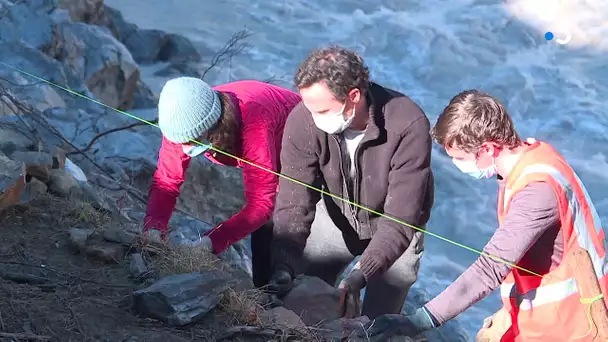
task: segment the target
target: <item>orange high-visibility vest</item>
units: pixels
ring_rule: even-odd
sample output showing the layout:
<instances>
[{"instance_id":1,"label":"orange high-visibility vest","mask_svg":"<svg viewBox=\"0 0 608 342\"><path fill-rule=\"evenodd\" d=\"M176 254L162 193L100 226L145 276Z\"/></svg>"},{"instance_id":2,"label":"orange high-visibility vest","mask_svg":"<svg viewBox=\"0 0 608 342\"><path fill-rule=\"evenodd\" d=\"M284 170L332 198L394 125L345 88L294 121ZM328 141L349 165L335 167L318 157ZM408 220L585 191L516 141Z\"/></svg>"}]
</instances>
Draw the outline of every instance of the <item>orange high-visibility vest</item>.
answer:
<instances>
[{"instance_id":1,"label":"orange high-visibility vest","mask_svg":"<svg viewBox=\"0 0 608 342\"><path fill-rule=\"evenodd\" d=\"M568 261L574 248L579 246L585 249L590 255L605 301L608 282L605 272L607 266L606 249L604 242L604 232L598 215L583 184L562 156L547 143L528 139L527 148L506 179L505 189L498 194L498 216L501 223L509 209L511 200L516 193L532 182L544 182L551 185L558 201L562 233L564 240L564 249L563 258L559 266L540 277L525 271L514 268L502 283L500 290L506 319L493 322L493 329L502 329L506 331L500 340L502 342L523 341L528 342L541 341L545 342L568 341L590 341L594 334L588 334L591 327L587 315L588 304L582 304L571 263Z\"/></svg>"}]
</instances>

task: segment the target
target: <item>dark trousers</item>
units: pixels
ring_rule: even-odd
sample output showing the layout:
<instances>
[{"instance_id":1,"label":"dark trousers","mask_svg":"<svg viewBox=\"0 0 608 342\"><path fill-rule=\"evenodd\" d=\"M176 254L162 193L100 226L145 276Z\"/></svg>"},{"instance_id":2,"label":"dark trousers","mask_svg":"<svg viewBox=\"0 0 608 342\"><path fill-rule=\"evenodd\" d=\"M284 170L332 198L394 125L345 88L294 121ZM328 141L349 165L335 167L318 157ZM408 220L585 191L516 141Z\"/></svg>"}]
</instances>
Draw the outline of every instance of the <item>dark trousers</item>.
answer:
<instances>
[{"instance_id":1,"label":"dark trousers","mask_svg":"<svg viewBox=\"0 0 608 342\"><path fill-rule=\"evenodd\" d=\"M354 259L356 255L360 255L370 241L346 239L330 218L322 201L317 204L316 214L304 252L304 258L307 265L305 274L321 278L330 285L335 286L339 277ZM423 233L416 232L419 238L416 243L412 243L399 259L383 274L376 276L368 282L363 302L362 313L372 319L384 314L397 314L401 313L405 300L410 289L417 279L418 272L423 251Z\"/></svg>"},{"instance_id":2,"label":"dark trousers","mask_svg":"<svg viewBox=\"0 0 608 342\"><path fill-rule=\"evenodd\" d=\"M273 234L273 226L272 221L270 221L251 234L252 271L253 282L255 287L262 287L268 284L271 276L271 271L270 267L271 263L270 254L270 245Z\"/></svg>"}]
</instances>

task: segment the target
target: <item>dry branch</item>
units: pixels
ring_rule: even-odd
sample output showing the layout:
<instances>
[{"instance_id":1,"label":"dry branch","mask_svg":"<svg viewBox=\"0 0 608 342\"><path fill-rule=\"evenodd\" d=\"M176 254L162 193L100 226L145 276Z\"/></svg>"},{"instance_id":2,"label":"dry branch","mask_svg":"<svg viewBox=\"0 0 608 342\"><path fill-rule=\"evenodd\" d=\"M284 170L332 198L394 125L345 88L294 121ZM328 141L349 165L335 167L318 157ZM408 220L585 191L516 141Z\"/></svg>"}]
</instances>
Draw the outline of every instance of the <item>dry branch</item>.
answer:
<instances>
[{"instance_id":1,"label":"dry branch","mask_svg":"<svg viewBox=\"0 0 608 342\"><path fill-rule=\"evenodd\" d=\"M48 336L38 335L27 333L14 333L0 332L0 337L16 340L30 340L43 341L47 341L51 339L52 338Z\"/></svg>"},{"instance_id":2,"label":"dry branch","mask_svg":"<svg viewBox=\"0 0 608 342\"><path fill-rule=\"evenodd\" d=\"M201 78L203 79L210 70L219 66L225 62L231 60L235 56L243 52L249 45L244 41L252 35L252 33L245 30L240 30L232 35L231 37L225 44L213 57L209 66L202 72Z\"/></svg>"}]
</instances>

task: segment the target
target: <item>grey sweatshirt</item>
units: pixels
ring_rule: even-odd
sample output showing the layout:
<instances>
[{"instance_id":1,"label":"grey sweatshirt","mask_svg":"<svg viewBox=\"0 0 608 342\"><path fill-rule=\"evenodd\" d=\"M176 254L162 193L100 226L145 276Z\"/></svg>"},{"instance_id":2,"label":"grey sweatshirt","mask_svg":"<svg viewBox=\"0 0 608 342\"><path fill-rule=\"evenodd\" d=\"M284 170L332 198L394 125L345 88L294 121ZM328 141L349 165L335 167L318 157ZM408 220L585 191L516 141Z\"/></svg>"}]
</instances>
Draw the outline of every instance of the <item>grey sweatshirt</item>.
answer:
<instances>
[{"instance_id":1,"label":"grey sweatshirt","mask_svg":"<svg viewBox=\"0 0 608 342\"><path fill-rule=\"evenodd\" d=\"M563 236L560 229L560 220L557 199L551 187L545 183L538 182L530 184L515 195L512 200L510 208L503 221L482 251L489 254L511 262L531 271L542 274L557 267L562 258L564 245ZM431 314L438 324L442 324L458 315L499 287L512 268L511 266L486 256L480 256L473 264L439 295L427 303L425 307ZM505 180L499 182L499 187L504 188Z\"/></svg>"}]
</instances>

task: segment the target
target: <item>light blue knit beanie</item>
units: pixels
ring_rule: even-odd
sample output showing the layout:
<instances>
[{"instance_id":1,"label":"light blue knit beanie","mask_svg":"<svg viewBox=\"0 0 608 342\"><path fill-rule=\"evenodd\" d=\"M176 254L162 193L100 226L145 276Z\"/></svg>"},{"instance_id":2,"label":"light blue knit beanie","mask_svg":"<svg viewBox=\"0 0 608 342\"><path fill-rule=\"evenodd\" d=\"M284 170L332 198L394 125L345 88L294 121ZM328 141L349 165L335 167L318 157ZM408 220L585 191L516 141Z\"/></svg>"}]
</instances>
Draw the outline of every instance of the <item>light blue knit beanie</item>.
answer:
<instances>
[{"instance_id":1,"label":"light blue knit beanie","mask_svg":"<svg viewBox=\"0 0 608 342\"><path fill-rule=\"evenodd\" d=\"M198 138L204 133L215 125L221 116L221 105L219 95L207 83L200 79L191 77L180 77L169 80L164 86L159 96L158 111L159 115L158 124L163 134L169 141L182 144Z\"/></svg>"}]
</instances>

